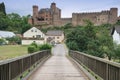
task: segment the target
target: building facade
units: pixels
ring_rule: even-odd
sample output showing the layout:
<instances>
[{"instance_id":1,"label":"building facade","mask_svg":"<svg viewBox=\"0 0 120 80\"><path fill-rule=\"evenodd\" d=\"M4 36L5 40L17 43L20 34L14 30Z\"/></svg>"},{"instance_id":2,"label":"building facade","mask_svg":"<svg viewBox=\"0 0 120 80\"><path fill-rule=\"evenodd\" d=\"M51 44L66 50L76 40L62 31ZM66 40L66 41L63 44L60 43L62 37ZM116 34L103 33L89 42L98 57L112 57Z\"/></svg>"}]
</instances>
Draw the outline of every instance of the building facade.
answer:
<instances>
[{"instance_id":1,"label":"building facade","mask_svg":"<svg viewBox=\"0 0 120 80\"><path fill-rule=\"evenodd\" d=\"M29 45L34 42L38 44L44 44L45 42L45 34L40 31L40 30L35 27L33 27L27 31L23 34L22 43L22 45Z\"/></svg>"},{"instance_id":2,"label":"building facade","mask_svg":"<svg viewBox=\"0 0 120 80\"><path fill-rule=\"evenodd\" d=\"M89 20L95 24L96 25L98 25L106 23L114 24L119 18L118 15L118 9L116 8L111 8L110 10L98 12L84 13L72 13L72 18L61 18L61 9L60 9L56 7L56 3L51 3L51 4L50 8L43 8L39 10L38 11L38 6L34 5L33 8L33 16L29 19L29 23L33 25L49 25L56 26L60 26L64 25L68 23L72 23L74 26L78 25L82 25L86 24L84 22L84 20Z\"/></svg>"},{"instance_id":3,"label":"building facade","mask_svg":"<svg viewBox=\"0 0 120 80\"><path fill-rule=\"evenodd\" d=\"M64 40L64 32L59 30L49 30L51 31L47 31L45 41L48 43L54 44L57 43L62 43Z\"/></svg>"}]
</instances>

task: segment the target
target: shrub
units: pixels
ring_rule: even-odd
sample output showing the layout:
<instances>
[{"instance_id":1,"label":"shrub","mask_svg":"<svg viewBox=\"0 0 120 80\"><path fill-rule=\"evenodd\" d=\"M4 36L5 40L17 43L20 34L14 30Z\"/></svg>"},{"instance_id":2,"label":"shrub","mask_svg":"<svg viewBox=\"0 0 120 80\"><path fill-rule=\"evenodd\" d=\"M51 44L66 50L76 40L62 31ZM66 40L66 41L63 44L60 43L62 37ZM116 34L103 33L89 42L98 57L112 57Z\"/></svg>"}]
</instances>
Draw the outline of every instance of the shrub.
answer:
<instances>
[{"instance_id":1,"label":"shrub","mask_svg":"<svg viewBox=\"0 0 120 80\"><path fill-rule=\"evenodd\" d=\"M38 48L38 45L34 42L30 45L33 46L36 48Z\"/></svg>"},{"instance_id":2,"label":"shrub","mask_svg":"<svg viewBox=\"0 0 120 80\"><path fill-rule=\"evenodd\" d=\"M44 45L39 45L39 50L47 50L52 48L52 46L48 44L42 44Z\"/></svg>"},{"instance_id":3,"label":"shrub","mask_svg":"<svg viewBox=\"0 0 120 80\"><path fill-rule=\"evenodd\" d=\"M36 47L35 46L31 46L31 44L28 48L28 53L32 53L36 51Z\"/></svg>"},{"instance_id":4,"label":"shrub","mask_svg":"<svg viewBox=\"0 0 120 80\"><path fill-rule=\"evenodd\" d=\"M36 43L32 43L28 48L28 53L32 53L38 51L44 50L48 50L52 48L52 46L48 44L37 45Z\"/></svg>"}]
</instances>

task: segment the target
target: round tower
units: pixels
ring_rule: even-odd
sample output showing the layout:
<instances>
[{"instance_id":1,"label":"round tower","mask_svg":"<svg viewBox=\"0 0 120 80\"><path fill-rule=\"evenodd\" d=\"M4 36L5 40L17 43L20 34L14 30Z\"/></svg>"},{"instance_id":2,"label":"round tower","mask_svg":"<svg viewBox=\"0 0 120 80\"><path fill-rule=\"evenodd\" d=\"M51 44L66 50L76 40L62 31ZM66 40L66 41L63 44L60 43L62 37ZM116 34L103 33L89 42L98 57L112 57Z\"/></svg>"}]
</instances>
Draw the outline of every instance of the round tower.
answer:
<instances>
[{"instance_id":1,"label":"round tower","mask_svg":"<svg viewBox=\"0 0 120 80\"><path fill-rule=\"evenodd\" d=\"M38 15L38 7L39 6L35 5L33 7L33 17L37 17Z\"/></svg>"},{"instance_id":2,"label":"round tower","mask_svg":"<svg viewBox=\"0 0 120 80\"><path fill-rule=\"evenodd\" d=\"M56 3L52 2L54 3L51 3L51 8L54 12L56 9Z\"/></svg>"}]
</instances>

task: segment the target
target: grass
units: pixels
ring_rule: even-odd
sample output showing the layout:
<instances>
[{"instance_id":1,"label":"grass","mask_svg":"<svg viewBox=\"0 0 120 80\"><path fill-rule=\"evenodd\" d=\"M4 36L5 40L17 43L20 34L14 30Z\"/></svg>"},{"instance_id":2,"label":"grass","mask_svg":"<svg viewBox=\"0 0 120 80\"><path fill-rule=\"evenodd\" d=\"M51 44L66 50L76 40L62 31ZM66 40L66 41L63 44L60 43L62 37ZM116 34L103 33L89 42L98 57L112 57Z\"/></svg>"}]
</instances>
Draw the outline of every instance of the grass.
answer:
<instances>
[{"instance_id":1,"label":"grass","mask_svg":"<svg viewBox=\"0 0 120 80\"><path fill-rule=\"evenodd\" d=\"M6 45L4 46L0 46L0 60L3 60L12 58L20 56L25 55L28 53L27 50L27 46L17 45Z\"/></svg>"}]
</instances>

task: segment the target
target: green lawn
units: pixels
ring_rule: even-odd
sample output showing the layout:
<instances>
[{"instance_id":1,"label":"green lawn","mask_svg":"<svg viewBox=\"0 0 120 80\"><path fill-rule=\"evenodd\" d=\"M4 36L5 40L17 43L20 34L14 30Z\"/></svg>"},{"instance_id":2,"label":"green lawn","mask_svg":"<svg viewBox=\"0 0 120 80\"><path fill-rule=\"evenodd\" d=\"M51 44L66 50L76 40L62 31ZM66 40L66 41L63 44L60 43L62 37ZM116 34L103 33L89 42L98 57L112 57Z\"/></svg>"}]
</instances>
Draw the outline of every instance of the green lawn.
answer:
<instances>
[{"instance_id":1,"label":"green lawn","mask_svg":"<svg viewBox=\"0 0 120 80\"><path fill-rule=\"evenodd\" d=\"M16 57L23 55L26 55L28 53L27 50L27 46L17 45L6 45L4 46L0 46L0 60L2 60Z\"/></svg>"}]
</instances>

